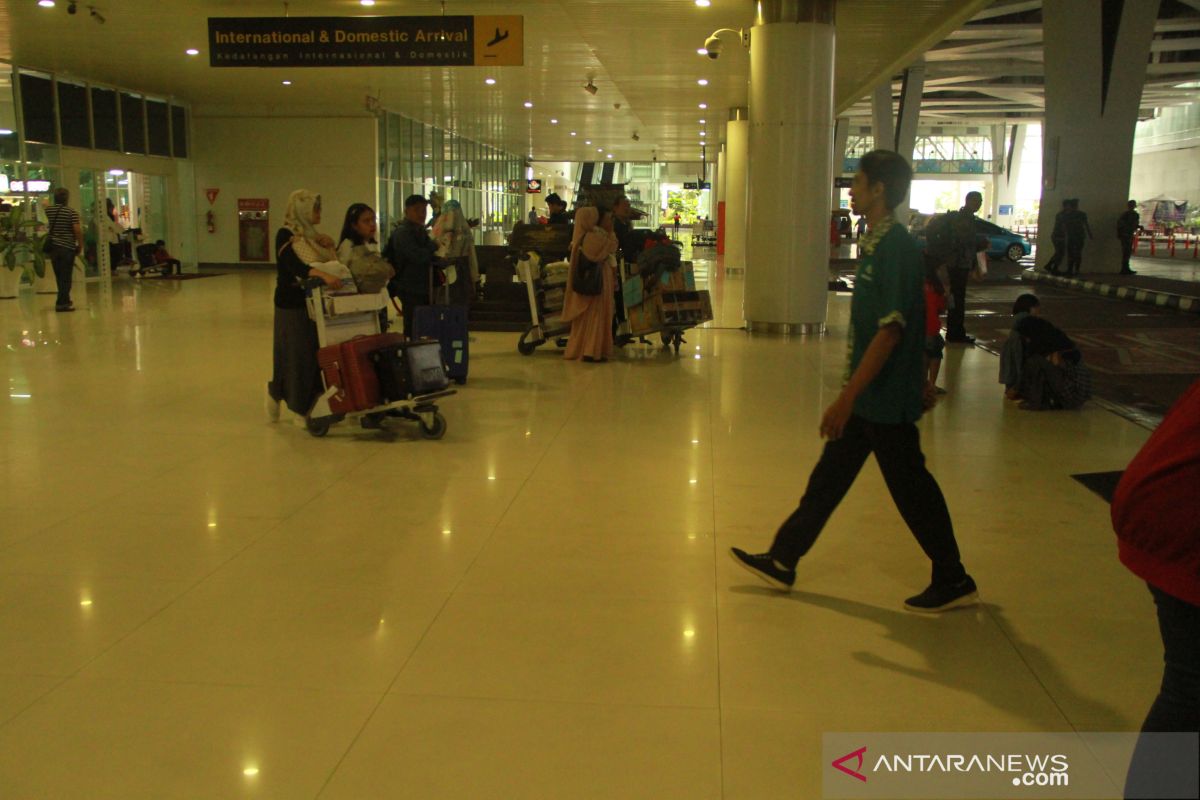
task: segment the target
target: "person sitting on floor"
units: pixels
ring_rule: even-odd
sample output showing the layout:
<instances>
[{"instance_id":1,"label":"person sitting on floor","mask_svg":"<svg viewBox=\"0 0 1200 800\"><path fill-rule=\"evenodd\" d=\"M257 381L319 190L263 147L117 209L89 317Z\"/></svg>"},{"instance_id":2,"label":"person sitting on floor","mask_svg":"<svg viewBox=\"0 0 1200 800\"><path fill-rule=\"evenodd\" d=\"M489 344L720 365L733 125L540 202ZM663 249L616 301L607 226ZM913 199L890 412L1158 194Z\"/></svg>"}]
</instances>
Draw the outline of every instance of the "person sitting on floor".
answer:
<instances>
[{"instance_id":1,"label":"person sitting on floor","mask_svg":"<svg viewBox=\"0 0 1200 800\"><path fill-rule=\"evenodd\" d=\"M1012 311L1013 317L1013 327L1000 355L999 382L1005 385L1005 398L1016 401L1020 399L1020 389L1022 372L1025 356L1023 343L1021 337L1016 331L1016 326L1028 316L1041 316L1040 300L1033 294L1026 293L1019 296L1014 303Z\"/></svg>"},{"instance_id":2,"label":"person sitting on floor","mask_svg":"<svg viewBox=\"0 0 1200 800\"><path fill-rule=\"evenodd\" d=\"M1013 331L1022 341L1024 358L1021 369L1019 393L1023 400L1019 407L1024 410L1078 409L1091 395L1091 375L1082 360L1082 356L1075 344L1064 332L1042 317L1031 314L1017 323Z\"/></svg>"},{"instance_id":3,"label":"person sitting on floor","mask_svg":"<svg viewBox=\"0 0 1200 800\"><path fill-rule=\"evenodd\" d=\"M161 275L166 276L173 274L181 274L181 262L177 259L173 258L165 246L165 242L160 239L155 242L155 249L153 255L155 263L159 265L161 269Z\"/></svg>"}]
</instances>

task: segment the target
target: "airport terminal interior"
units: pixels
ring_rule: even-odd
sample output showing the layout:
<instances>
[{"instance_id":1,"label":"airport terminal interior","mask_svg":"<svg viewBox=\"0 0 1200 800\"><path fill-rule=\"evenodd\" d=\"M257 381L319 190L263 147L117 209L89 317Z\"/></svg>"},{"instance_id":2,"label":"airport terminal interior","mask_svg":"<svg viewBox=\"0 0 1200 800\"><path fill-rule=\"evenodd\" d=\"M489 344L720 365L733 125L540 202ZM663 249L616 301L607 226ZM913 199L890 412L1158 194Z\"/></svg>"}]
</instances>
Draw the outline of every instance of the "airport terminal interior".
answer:
<instances>
[{"instance_id":1,"label":"airport terminal interior","mask_svg":"<svg viewBox=\"0 0 1200 800\"><path fill-rule=\"evenodd\" d=\"M823 737L854 732L1136 734L1160 688L1164 648L1147 582L1120 563L1109 504L1113 482L1200 373L1200 3L1192 0L654 0L424 1L0 0L0 218L0 344L0 794L2 798L767 798L887 797L840 793ZM867 151L892 144L916 170L904 213L914 229L981 191L990 259L966 290L965 322L975 342L946 344L938 400L916 426L980 602L937 614L912 613L903 602L929 585L930 569L871 458L783 594L738 567L729 548L765 552L822 454L821 418L843 389L860 238L848 188ZM336 238L351 202L373 207L384 243L417 194L470 222L482 287L470 287L469 373L419 419L318 416L263 412L276 338L276 235L295 189L321 194L320 231ZM546 201L552 193L572 212L629 198L637 230L659 230L677 252L697 315L640 329L626 289L608 362L569 361L530 274L564 254ZM1093 371L1092 397L1078 409L1035 412L1007 399L998 373L1017 295L1033 292ZM65 187L81 224L68 312L50 266L35 268L54 190ZM1079 279L1045 271L1059 201L1080 196L1093 228ZM1128 276L1113 225L1132 196L1142 218ZM1129 757L1096 759L1108 797L1120 798ZM181 264L172 274L141 258L158 242ZM400 308L381 300L394 331Z\"/></svg>"}]
</instances>

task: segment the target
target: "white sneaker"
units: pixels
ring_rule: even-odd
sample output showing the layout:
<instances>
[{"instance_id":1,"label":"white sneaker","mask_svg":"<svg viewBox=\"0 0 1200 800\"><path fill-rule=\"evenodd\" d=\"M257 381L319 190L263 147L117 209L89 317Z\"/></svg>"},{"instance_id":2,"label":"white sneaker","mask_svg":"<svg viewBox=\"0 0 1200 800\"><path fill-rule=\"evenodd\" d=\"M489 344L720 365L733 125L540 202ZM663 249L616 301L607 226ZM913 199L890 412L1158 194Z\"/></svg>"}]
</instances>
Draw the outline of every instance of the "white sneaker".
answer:
<instances>
[{"instance_id":1,"label":"white sneaker","mask_svg":"<svg viewBox=\"0 0 1200 800\"><path fill-rule=\"evenodd\" d=\"M279 421L280 415L281 401L273 399L268 391L265 397L265 410L269 421L273 423Z\"/></svg>"}]
</instances>

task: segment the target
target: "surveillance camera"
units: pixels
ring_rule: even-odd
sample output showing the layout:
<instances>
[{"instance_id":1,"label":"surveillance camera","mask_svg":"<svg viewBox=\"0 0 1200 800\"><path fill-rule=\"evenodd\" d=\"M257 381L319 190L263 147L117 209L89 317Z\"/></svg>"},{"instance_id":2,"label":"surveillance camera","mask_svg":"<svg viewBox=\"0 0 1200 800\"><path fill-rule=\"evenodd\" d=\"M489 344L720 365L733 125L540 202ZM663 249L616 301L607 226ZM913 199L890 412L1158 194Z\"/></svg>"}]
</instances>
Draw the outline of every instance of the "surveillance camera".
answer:
<instances>
[{"instance_id":1,"label":"surveillance camera","mask_svg":"<svg viewBox=\"0 0 1200 800\"><path fill-rule=\"evenodd\" d=\"M715 60L719 58L723 48L722 42L718 36L714 35L705 40L704 47L709 58Z\"/></svg>"},{"instance_id":2,"label":"surveillance camera","mask_svg":"<svg viewBox=\"0 0 1200 800\"><path fill-rule=\"evenodd\" d=\"M73 1L68 4L67 13L74 16L77 12L77 3Z\"/></svg>"},{"instance_id":3,"label":"surveillance camera","mask_svg":"<svg viewBox=\"0 0 1200 800\"><path fill-rule=\"evenodd\" d=\"M595 86L592 80L589 79L588 83L583 87L588 93L592 95L596 95L598 91L598 87Z\"/></svg>"}]
</instances>

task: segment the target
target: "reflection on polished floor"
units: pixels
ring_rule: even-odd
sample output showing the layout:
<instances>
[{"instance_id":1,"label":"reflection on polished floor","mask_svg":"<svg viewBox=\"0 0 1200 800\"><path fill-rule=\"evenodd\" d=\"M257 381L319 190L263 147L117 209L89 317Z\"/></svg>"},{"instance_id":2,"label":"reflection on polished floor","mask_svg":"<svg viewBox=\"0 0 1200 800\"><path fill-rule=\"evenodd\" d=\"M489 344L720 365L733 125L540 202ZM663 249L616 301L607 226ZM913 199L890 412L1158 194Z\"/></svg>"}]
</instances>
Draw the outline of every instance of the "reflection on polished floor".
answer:
<instances>
[{"instance_id":1,"label":"reflection on polished floor","mask_svg":"<svg viewBox=\"0 0 1200 800\"><path fill-rule=\"evenodd\" d=\"M1022 412L1002 401L992 354L952 348L943 371L950 394L921 424L926 451L950 503L966 561L987 604L934 619L904 613L901 599L925 587L927 567L870 463L799 574L797 593L779 597L755 585L723 555L730 544L761 548L796 501L820 448L816 425L842 374L849 297L830 295L831 334L821 339L748 338L740 326L740 282L713 277L718 328L692 332L680 357L634 346L609 365L564 363L550 347L522 358L514 334L478 334L467 388L443 406L450 428L443 442L420 441L409 426L388 435L338 426L322 441L293 426L265 422L261 397L270 357L272 274L248 272L199 281L91 286L88 308L57 316L47 295L0 304L6 398L0 399L0 786L7 797L560 798L819 798L822 731L1136 730L1158 687L1160 652L1149 593L1117 563L1106 505L1069 477L1074 473L1122 469L1147 432L1097 408L1057 415Z\"/></svg>"}]
</instances>

